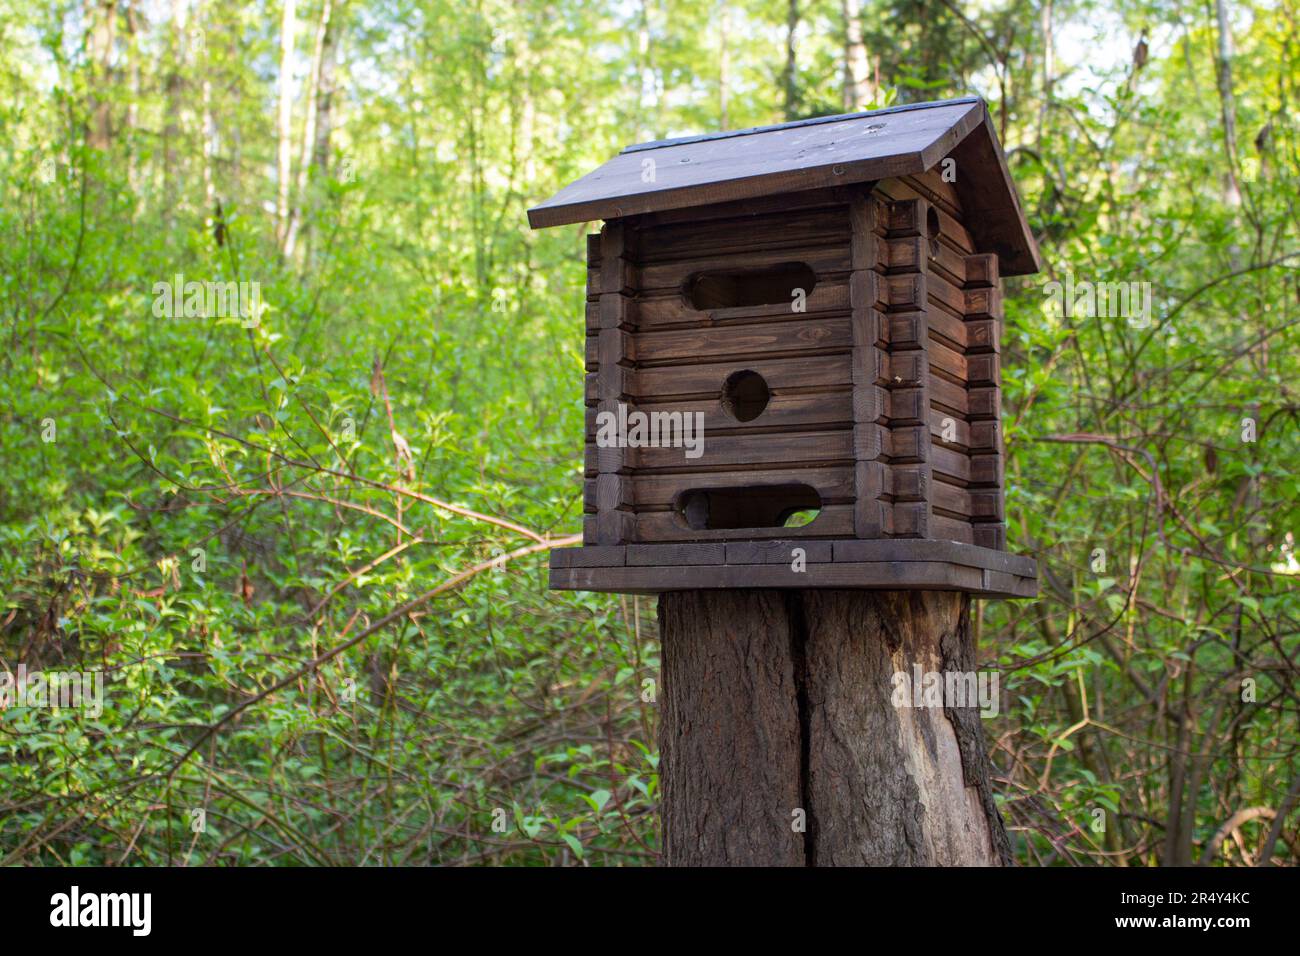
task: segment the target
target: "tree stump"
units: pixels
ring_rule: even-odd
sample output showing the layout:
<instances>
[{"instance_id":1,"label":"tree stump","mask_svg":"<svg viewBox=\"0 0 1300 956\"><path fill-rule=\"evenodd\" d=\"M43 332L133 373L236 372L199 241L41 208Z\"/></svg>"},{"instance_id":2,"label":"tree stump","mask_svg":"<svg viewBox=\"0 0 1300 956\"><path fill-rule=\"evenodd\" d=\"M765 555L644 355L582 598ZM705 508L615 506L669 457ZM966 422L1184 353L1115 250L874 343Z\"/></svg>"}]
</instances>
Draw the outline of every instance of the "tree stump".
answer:
<instances>
[{"instance_id":1,"label":"tree stump","mask_svg":"<svg viewBox=\"0 0 1300 956\"><path fill-rule=\"evenodd\" d=\"M810 590L687 591L663 593L658 601L663 665L660 737L664 861L671 866L744 865L832 866L849 865L1010 865L1010 845L994 801L979 714L975 707L895 707L894 673L975 671L968 595L959 592Z\"/></svg>"}]
</instances>

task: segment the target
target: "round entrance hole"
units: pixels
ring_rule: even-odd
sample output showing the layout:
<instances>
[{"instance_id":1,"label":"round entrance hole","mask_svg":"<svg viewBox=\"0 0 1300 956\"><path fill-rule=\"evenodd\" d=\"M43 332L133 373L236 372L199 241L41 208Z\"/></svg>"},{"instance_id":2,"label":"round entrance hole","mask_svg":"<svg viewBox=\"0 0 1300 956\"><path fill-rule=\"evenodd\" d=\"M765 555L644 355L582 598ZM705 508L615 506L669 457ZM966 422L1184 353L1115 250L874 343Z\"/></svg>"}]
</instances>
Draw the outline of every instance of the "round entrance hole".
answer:
<instances>
[{"instance_id":1,"label":"round entrance hole","mask_svg":"<svg viewBox=\"0 0 1300 956\"><path fill-rule=\"evenodd\" d=\"M927 212L926 222L927 232L927 237L932 240L938 239L940 231L940 221L937 211L931 206Z\"/></svg>"},{"instance_id":2,"label":"round entrance hole","mask_svg":"<svg viewBox=\"0 0 1300 956\"><path fill-rule=\"evenodd\" d=\"M734 373L727 378L722 389L722 408L728 415L741 422L748 422L758 417L765 409L770 399L770 392L766 382L762 376L751 370L743 370Z\"/></svg>"},{"instance_id":3,"label":"round entrance hole","mask_svg":"<svg viewBox=\"0 0 1300 956\"><path fill-rule=\"evenodd\" d=\"M940 220L937 212L932 206L928 208L926 219L926 230L929 243L929 255L933 258L937 257L939 253Z\"/></svg>"}]
</instances>

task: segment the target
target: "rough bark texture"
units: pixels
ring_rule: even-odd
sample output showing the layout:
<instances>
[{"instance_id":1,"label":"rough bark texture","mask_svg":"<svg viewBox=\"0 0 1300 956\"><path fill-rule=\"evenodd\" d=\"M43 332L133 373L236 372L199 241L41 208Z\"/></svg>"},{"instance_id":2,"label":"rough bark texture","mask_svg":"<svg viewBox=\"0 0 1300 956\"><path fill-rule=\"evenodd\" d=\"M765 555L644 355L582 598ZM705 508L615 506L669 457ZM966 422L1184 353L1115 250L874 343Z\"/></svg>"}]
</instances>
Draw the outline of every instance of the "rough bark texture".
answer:
<instances>
[{"instance_id":1,"label":"rough bark texture","mask_svg":"<svg viewBox=\"0 0 1300 956\"><path fill-rule=\"evenodd\" d=\"M874 92L869 89L867 52L863 32L862 21L861 0L842 0L842 10L845 32L843 96L845 112L854 112L865 109L868 102L874 98Z\"/></svg>"},{"instance_id":2,"label":"rough bark texture","mask_svg":"<svg viewBox=\"0 0 1300 956\"><path fill-rule=\"evenodd\" d=\"M663 653L663 710L660 733L665 862L669 865L994 865L1011 863L1009 843L993 799L978 709L895 707L894 673L974 671L968 596L954 592L788 591L669 592L660 597L659 614Z\"/></svg>"},{"instance_id":3,"label":"rough bark texture","mask_svg":"<svg viewBox=\"0 0 1300 956\"><path fill-rule=\"evenodd\" d=\"M661 730L661 779L665 794L664 810L665 856L669 864L803 865L805 856L804 835L792 830L792 811L802 806L800 725L790 630L785 599L775 590L665 593L660 600L660 632L674 648L663 656L664 709Z\"/></svg>"}]
</instances>

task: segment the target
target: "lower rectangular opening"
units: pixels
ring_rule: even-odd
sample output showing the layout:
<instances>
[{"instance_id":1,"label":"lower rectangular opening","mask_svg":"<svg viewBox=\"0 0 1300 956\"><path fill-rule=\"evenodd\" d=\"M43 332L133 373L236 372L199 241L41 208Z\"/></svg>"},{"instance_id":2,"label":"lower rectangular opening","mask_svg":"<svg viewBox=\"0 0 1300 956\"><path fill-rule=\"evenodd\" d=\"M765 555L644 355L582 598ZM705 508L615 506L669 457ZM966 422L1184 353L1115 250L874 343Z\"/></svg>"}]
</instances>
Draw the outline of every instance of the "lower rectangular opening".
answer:
<instances>
[{"instance_id":1,"label":"lower rectangular opening","mask_svg":"<svg viewBox=\"0 0 1300 956\"><path fill-rule=\"evenodd\" d=\"M674 510L691 530L744 529L798 527L812 523L822 506L821 497L815 489L803 483L775 484L687 490L678 495L674 504Z\"/></svg>"}]
</instances>

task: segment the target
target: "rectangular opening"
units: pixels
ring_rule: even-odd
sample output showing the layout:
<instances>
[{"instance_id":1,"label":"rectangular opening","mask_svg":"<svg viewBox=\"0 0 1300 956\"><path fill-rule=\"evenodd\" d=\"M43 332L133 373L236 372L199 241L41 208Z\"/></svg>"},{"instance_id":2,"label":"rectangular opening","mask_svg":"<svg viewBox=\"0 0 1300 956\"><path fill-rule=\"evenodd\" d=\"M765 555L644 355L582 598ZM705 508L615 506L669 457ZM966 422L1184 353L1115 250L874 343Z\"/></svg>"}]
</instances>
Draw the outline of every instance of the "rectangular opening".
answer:
<instances>
[{"instance_id":1,"label":"rectangular opening","mask_svg":"<svg viewBox=\"0 0 1300 956\"><path fill-rule=\"evenodd\" d=\"M808 265L798 262L781 264L760 270L737 270L698 273L687 280L684 293L692 308L701 311L715 309L756 306L792 302L811 293L817 282L816 274Z\"/></svg>"},{"instance_id":2,"label":"rectangular opening","mask_svg":"<svg viewBox=\"0 0 1300 956\"><path fill-rule=\"evenodd\" d=\"M821 498L817 491L805 483L688 490L679 494L673 508L691 530L800 527L814 520L821 507Z\"/></svg>"}]
</instances>

